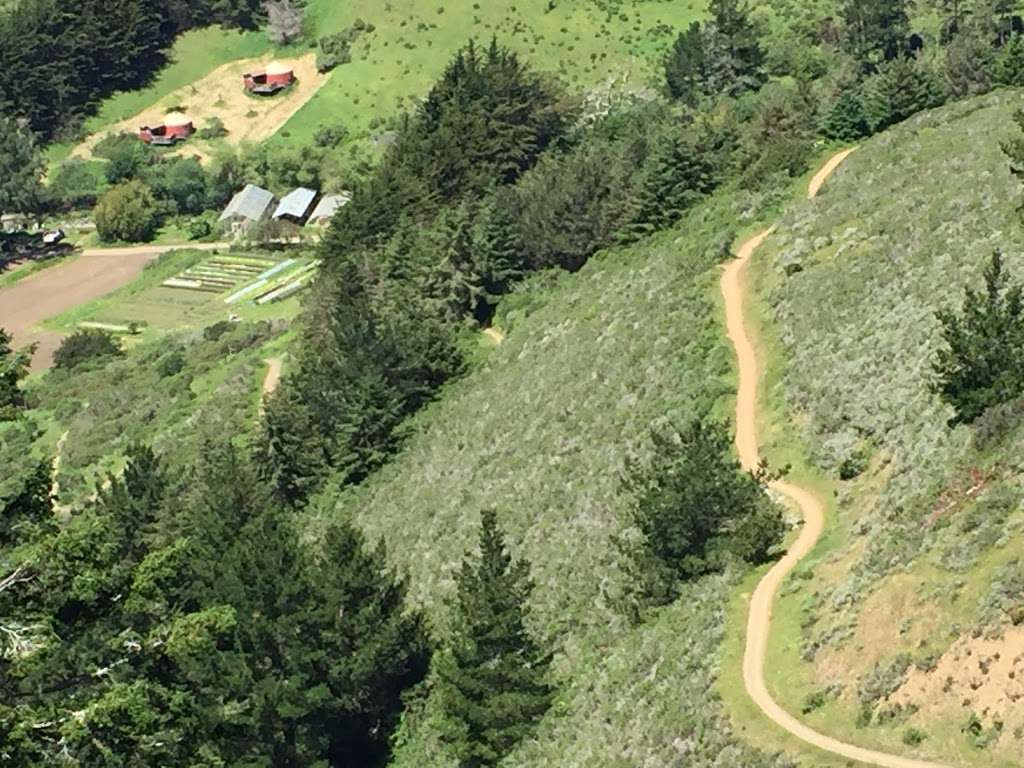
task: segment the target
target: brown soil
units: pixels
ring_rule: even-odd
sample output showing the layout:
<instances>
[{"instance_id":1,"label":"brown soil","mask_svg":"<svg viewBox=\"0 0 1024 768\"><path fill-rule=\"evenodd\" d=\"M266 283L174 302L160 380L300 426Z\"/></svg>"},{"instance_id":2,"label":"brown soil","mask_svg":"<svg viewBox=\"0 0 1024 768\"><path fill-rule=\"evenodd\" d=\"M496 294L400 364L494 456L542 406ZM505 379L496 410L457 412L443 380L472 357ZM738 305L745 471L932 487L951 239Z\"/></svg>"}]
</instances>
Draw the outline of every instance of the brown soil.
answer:
<instances>
[{"instance_id":1,"label":"brown soil","mask_svg":"<svg viewBox=\"0 0 1024 768\"><path fill-rule=\"evenodd\" d=\"M73 150L72 156L89 158L96 143L107 134L122 132L136 133L141 125L158 123L172 107L180 108L192 119L197 130L201 130L214 115L222 120L227 131L226 141L234 145L244 142L259 142L275 134L319 89L329 77L316 71L314 53L297 59L281 60L294 68L296 82L291 89L271 97L254 97L245 92L241 76L246 72L261 69L271 58L240 60L221 66L199 81L173 92L142 112L91 136ZM198 156L202 160L209 158L203 141L193 139L180 147L179 154Z\"/></svg>"},{"instance_id":2,"label":"brown soil","mask_svg":"<svg viewBox=\"0 0 1024 768\"><path fill-rule=\"evenodd\" d=\"M965 722L973 712L989 727L996 721L1004 723L1003 732L1009 734L1024 726L1024 626L1008 628L1000 638L962 637L941 657L932 671L912 668L905 683L891 698L894 703L915 706L930 719L951 719L955 722Z\"/></svg>"},{"instance_id":3,"label":"brown soil","mask_svg":"<svg viewBox=\"0 0 1024 768\"><path fill-rule=\"evenodd\" d=\"M262 391L264 395L269 395L276 391L282 374L283 362L281 358L270 358L266 360L268 367L262 386Z\"/></svg>"},{"instance_id":4,"label":"brown soil","mask_svg":"<svg viewBox=\"0 0 1024 768\"><path fill-rule=\"evenodd\" d=\"M49 367L63 337L60 333L39 329L37 325L74 307L101 297L133 281L147 264L160 255L181 246L140 246L136 247L85 250L80 258L57 265L28 276L8 287L0 289L0 326L11 332L16 348L36 342L39 346L32 362L32 370L41 370ZM222 242L190 246L206 250L226 247Z\"/></svg>"}]
</instances>

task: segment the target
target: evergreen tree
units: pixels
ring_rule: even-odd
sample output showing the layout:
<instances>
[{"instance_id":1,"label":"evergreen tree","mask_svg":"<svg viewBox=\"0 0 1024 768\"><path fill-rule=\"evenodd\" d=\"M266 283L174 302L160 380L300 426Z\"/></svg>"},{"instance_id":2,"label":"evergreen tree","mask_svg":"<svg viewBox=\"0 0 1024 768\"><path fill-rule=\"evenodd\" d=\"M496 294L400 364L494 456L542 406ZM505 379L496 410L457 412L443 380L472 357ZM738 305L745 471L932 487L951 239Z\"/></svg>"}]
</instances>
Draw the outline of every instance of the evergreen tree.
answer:
<instances>
[{"instance_id":1,"label":"evergreen tree","mask_svg":"<svg viewBox=\"0 0 1024 768\"><path fill-rule=\"evenodd\" d=\"M945 65L946 77L953 96L959 98L987 92L991 89L996 69L995 52L987 40L972 27L960 32L947 46L945 54Z\"/></svg>"},{"instance_id":2,"label":"evergreen tree","mask_svg":"<svg viewBox=\"0 0 1024 768\"><path fill-rule=\"evenodd\" d=\"M870 130L862 101L858 92L853 88L842 91L822 121L821 130L822 135L829 139L847 142L855 141L870 134Z\"/></svg>"},{"instance_id":3,"label":"evergreen tree","mask_svg":"<svg viewBox=\"0 0 1024 768\"><path fill-rule=\"evenodd\" d=\"M257 453L263 478L275 488L280 499L288 505L298 505L318 490L330 467L330 458L325 446L325 439L318 429L309 407L288 383L284 383L277 391L266 399L261 441Z\"/></svg>"},{"instance_id":4,"label":"evergreen tree","mask_svg":"<svg viewBox=\"0 0 1024 768\"><path fill-rule=\"evenodd\" d=\"M724 89L733 94L757 88L765 81L764 56L757 31L749 16L749 9L745 0L711 0L709 12L712 18L708 34L718 39L716 44L710 49L719 52L720 60L711 62L707 65L718 73L725 80Z\"/></svg>"},{"instance_id":5,"label":"evergreen tree","mask_svg":"<svg viewBox=\"0 0 1024 768\"><path fill-rule=\"evenodd\" d=\"M930 4L942 15L942 26L941 39L944 45L950 42L963 30L965 22L972 10L967 0L930 0Z\"/></svg>"},{"instance_id":6,"label":"evergreen tree","mask_svg":"<svg viewBox=\"0 0 1024 768\"><path fill-rule=\"evenodd\" d=\"M715 169L711 165L712 156L693 131L682 131L677 128L671 128L655 141L653 152L645 165L644 174L633 204L632 220L622 236L628 241L668 228L680 218L685 211L714 189L716 185Z\"/></svg>"},{"instance_id":7,"label":"evergreen tree","mask_svg":"<svg viewBox=\"0 0 1024 768\"><path fill-rule=\"evenodd\" d=\"M1015 35L997 52L994 68L994 79L998 84L1016 87L1024 86L1024 35Z\"/></svg>"},{"instance_id":8,"label":"evergreen tree","mask_svg":"<svg viewBox=\"0 0 1024 768\"><path fill-rule=\"evenodd\" d=\"M27 541L54 530L56 526L53 508L51 466L49 461L39 461L32 470L20 479L21 488L13 497L6 500L0 499L0 548L9 547L21 542Z\"/></svg>"},{"instance_id":9,"label":"evergreen tree","mask_svg":"<svg viewBox=\"0 0 1024 768\"><path fill-rule=\"evenodd\" d=\"M975 0L972 16L974 23L985 35L989 37L996 47L1002 47L1021 31L1015 28L1015 18L1020 11L1020 4L1015 0Z\"/></svg>"},{"instance_id":10,"label":"evergreen tree","mask_svg":"<svg viewBox=\"0 0 1024 768\"><path fill-rule=\"evenodd\" d=\"M433 245L437 261L427 277L426 286L428 291L440 304L442 315L450 322L457 323L468 317L479 316L485 295L484 278L477 261L474 246L474 230L477 207L464 202L441 214L433 230Z\"/></svg>"},{"instance_id":11,"label":"evergreen tree","mask_svg":"<svg viewBox=\"0 0 1024 768\"><path fill-rule=\"evenodd\" d=\"M0 212L33 213L39 208L43 195L42 179L44 168L44 161L32 134L20 120L4 115L2 100L0 100Z\"/></svg>"},{"instance_id":12,"label":"evergreen tree","mask_svg":"<svg viewBox=\"0 0 1024 768\"><path fill-rule=\"evenodd\" d=\"M679 34L664 61L665 78L670 96L690 106L696 106L705 91L707 77L704 44L704 33L699 22L692 22L688 28Z\"/></svg>"},{"instance_id":13,"label":"evergreen tree","mask_svg":"<svg viewBox=\"0 0 1024 768\"><path fill-rule=\"evenodd\" d=\"M483 513L478 554L467 557L457 578L454 637L438 663L441 701L447 720L444 737L461 768L495 766L515 745L531 732L536 721L546 712L551 702L551 690L546 681L548 659L526 629L527 603L532 589L528 563L522 560L513 562L493 510Z\"/></svg>"},{"instance_id":14,"label":"evergreen tree","mask_svg":"<svg viewBox=\"0 0 1024 768\"><path fill-rule=\"evenodd\" d=\"M764 491L767 478L763 472L756 475L742 471L733 454L729 432L722 425L695 419L683 428L653 431L653 462L647 467L634 463L629 468L625 487L634 500L632 522L642 535L642 544L626 551L632 561L632 571L643 579L636 586L647 602L657 605L675 600L679 583L719 569L731 558L756 564L767 561L785 533L781 515Z\"/></svg>"},{"instance_id":15,"label":"evergreen tree","mask_svg":"<svg viewBox=\"0 0 1024 768\"><path fill-rule=\"evenodd\" d=\"M933 366L935 376L934 391L956 410L950 425L972 423L989 408L1024 395L1024 286L1011 281L1005 270L1001 254L996 251L984 273L985 290L980 292L967 287L960 313L945 311L938 313L945 347L938 351Z\"/></svg>"},{"instance_id":16,"label":"evergreen tree","mask_svg":"<svg viewBox=\"0 0 1024 768\"><path fill-rule=\"evenodd\" d=\"M35 345L16 351L11 346L12 337L4 329L0 327L0 422L16 418L18 411L24 407L25 403L20 383L28 374L30 363L35 351Z\"/></svg>"},{"instance_id":17,"label":"evergreen tree","mask_svg":"<svg viewBox=\"0 0 1024 768\"><path fill-rule=\"evenodd\" d=\"M946 98L946 85L924 61L912 58L891 60L879 66L877 73L864 82L862 96L866 118L873 133L902 121L923 110L942 105Z\"/></svg>"},{"instance_id":18,"label":"evergreen tree","mask_svg":"<svg viewBox=\"0 0 1024 768\"><path fill-rule=\"evenodd\" d=\"M865 72L872 72L884 61L890 61L899 57L903 51L910 29L908 10L909 0L842 0L842 16L844 23L844 47L858 61Z\"/></svg>"},{"instance_id":19,"label":"evergreen tree","mask_svg":"<svg viewBox=\"0 0 1024 768\"><path fill-rule=\"evenodd\" d=\"M478 216L482 222L475 233L473 247L477 267L482 277L484 292L482 297L492 308L500 297L508 293L514 284L525 276L527 267L516 221L511 212L512 202L508 195L500 194L491 197Z\"/></svg>"},{"instance_id":20,"label":"evergreen tree","mask_svg":"<svg viewBox=\"0 0 1024 768\"><path fill-rule=\"evenodd\" d=\"M99 490L98 503L123 533L126 550L121 555L135 562L139 562L158 536L158 526L169 485L160 461L148 445L132 444L127 451L125 470L120 477L108 477L106 488Z\"/></svg>"}]
</instances>

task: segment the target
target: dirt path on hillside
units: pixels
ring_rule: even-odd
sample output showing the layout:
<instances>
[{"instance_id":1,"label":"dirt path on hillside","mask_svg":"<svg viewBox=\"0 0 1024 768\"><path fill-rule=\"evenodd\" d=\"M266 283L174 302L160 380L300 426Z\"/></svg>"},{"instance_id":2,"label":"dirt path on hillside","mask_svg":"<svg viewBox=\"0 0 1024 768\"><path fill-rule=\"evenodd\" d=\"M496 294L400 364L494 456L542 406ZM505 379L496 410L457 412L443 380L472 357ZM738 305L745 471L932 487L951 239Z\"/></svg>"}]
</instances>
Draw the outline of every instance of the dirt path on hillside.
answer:
<instances>
[{"instance_id":1,"label":"dirt path on hillside","mask_svg":"<svg viewBox=\"0 0 1024 768\"><path fill-rule=\"evenodd\" d=\"M811 729L778 705L767 689L764 668L771 627L772 608L779 588L785 578L816 545L824 529L825 513L822 503L812 492L790 483L779 481L772 484L773 489L791 501L803 513L804 523L799 536L786 554L760 581L751 599L742 672L746 690L756 704L773 722L806 743L844 758L887 768L947 768L940 764L887 754L845 743ZM721 281L721 289L725 300L727 332L737 354L739 377L736 410L736 445L743 468L750 470L757 469L760 459L757 438L757 391L760 374L753 344L745 329L743 276L752 256L773 232L771 228L750 239L741 246L734 261L725 268ZM850 155L851 149L834 156L814 178L809 189L809 197L814 198L830 175Z\"/></svg>"},{"instance_id":2,"label":"dirt path on hillside","mask_svg":"<svg viewBox=\"0 0 1024 768\"><path fill-rule=\"evenodd\" d=\"M839 167L852 153L856 151L857 147L853 147L842 151L838 153L828 160L818 173L814 176L809 184L808 193L808 199L814 199L818 194L825 183Z\"/></svg>"},{"instance_id":3,"label":"dirt path on hillside","mask_svg":"<svg viewBox=\"0 0 1024 768\"><path fill-rule=\"evenodd\" d=\"M49 367L63 337L60 333L37 328L38 324L86 302L102 297L135 280L147 264L166 252L184 247L202 250L210 250L229 247L224 243L204 243L185 246L138 246L103 249L86 249L80 258L44 269L0 290L0 325L13 335L13 343L16 348L32 343L39 345L32 362L32 370L41 370Z\"/></svg>"},{"instance_id":4,"label":"dirt path on hillside","mask_svg":"<svg viewBox=\"0 0 1024 768\"><path fill-rule=\"evenodd\" d=\"M315 54L310 53L299 58L280 60L293 68L296 80L290 89L272 97L255 97L244 91L242 74L265 68L271 57L233 61L218 68L201 79L169 94L145 110L127 119L107 127L87 138L72 151L71 156L89 159L96 144L106 135L123 132L136 133L141 125L158 124L169 111L182 110L191 118L196 129L202 130L213 117L220 118L227 131L225 141L236 146L243 142L259 142L273 135L312 98L327 81L329 76L316 71ZM206 159L205 144L196 137L181 146L177 153Z\"/></svg>"},{"instance_id":5,"label":"dirt path on hillside","mask_svg":"<svg viewBox=\"0 0 1024 768\"><path fill-rule=\"evenodd\" d=\"M262 391L264 396L269 395L275 392L279 384L281 378L283 367L283 359L276 357L266 359L268 368L265 375L262 386Z\"/></svg>"}]
</instances>

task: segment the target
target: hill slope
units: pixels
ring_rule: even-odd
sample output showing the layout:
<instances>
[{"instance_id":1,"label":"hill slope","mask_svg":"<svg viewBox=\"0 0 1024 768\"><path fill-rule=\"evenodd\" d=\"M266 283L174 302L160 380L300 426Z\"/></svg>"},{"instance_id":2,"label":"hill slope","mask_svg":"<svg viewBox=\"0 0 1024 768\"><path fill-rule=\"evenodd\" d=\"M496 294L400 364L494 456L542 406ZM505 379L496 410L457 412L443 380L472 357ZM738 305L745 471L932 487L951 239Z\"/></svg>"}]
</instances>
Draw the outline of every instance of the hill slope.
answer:
<instances>
[{"instance_id":1,"label":"hill slope","mask_svg":"<svg viewBox=\"0 0 1024 768\"><path fill-rule=\"evenodd\" d=\"M711 578L694 585L683 599L640 628L628 628L607 603L622 585L612 538L623 532L626 501L619 478L627 456L649 456L648 429L658 421L706 413L729 398L731 355L721 333L713 300L718 262L727 256L740 206L724 196L696 210L680 229L641 247L599 255L577 275L564 275L508 300L501 322L510 333L480 369L455 385L419 419L406 450L363 488L324 513L351 515L372 540L384 539L393 562L410 575L411 596L435 625L445 625L455 569L475 539L481 509L495 508L517 555L529 559L536 584L532 613L536 630L557 651L555 669L563 694L536 735L509 759L508 765L557 764L567 766L665 765L685 758L688 765L775 765L734 740L711 692L732 578ZM398 765L446 765L430 727L419 728L429 711L408 717Z\"/></svg>"},{"instance_id":2,"label":"hill slope","mask_svg":"<svg viewBox=\"0 0 1024 768\"><path fill-rule=\"evenodd\" d=\"M1008 406L971 428L947 428L951 411L929 391L930 361L939 342L938 309L960 305L964 285L976 285L993 249L1002 248L1014 273L1024 272L1018 186L1010 175L998 142L1012 135L1011 112L1024 104L1020 93L1001 92L916 117L864 146L841 169L822 198L793 208L755 262L762 313L774 361L772 404L800 420L814 463L837 479L867 469L857 480L835 481L838 511L830 538L783 589L775 646L768 659L769 688L792 711L805 710L811 726L859 744L906 750L908 743L922 755L960 765L1019 765L1024 727L1017 700L1024 644L1010 620L1020 600L1021 567L1014 541L1024 525L1019 456L1024 433L1019 406ZM767 455L778 455L793 442L786 429L775 426Z\"/></svg>"}]
</instances>

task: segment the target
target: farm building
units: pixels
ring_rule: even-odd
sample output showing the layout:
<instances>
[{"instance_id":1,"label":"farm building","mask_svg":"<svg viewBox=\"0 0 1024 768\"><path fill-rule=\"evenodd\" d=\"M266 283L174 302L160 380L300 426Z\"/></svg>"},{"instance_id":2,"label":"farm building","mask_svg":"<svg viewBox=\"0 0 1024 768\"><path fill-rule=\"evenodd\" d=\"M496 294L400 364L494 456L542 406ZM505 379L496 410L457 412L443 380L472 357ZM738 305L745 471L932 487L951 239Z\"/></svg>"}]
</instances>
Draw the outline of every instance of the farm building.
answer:
<instances>
[{"instance_id":1,"label":"farm building","mask_svg":"<svg viewBox=\"0 0 1024 768\"><path fill-rule=\"evenodd\" d=\"M240 192L235 195L220 216L218 222L222 225L229 228L233 234L241 234L264 219L270 210L274 200L274 195L269 191L248 183Z\"/></svg>"},{"instance_id":2,"label":"farm building","mask_svg":"<svg viewBox=\"0 0 1024 768\"><path fill-rule=\"evenodd\" d=\"M0 231L10 234L22 231L28 228L29 222L29 217L22 214L5 214L0 217Z\"/></svg>"},{"instance_id":3,"label":"farm building","mask_svg":"<svg viewBox=\"0 0 1024 768\"><path fill-rule=\"evenodd\" d=\"M243 77L245 88L250 93L261 95L271 95L289 87L293 84L295 79L292 67L277 61L269 63L263 72L245 73Z\"/></svg>"},{"instance_id":4,"label":"farm building","mask_svg":"<svg viewBox=\"0 0 1024 768\"><path fill-rule=\"evenodd\" d=\"M317 205L309 217L307 224L311 226L324 226L328 224L336 211L345 205L350 201L352 196L350 192L343 192L338 194L324 196Z\"/></svg>"},{"instance_id":5,"label":"farm building","mask_svg":"<svg viewBox=\"0 0 1024 768\"><path fill-rule=\"evenodd\" d=\"M165 116L161 124L141 127L139 133L140 137L145 143L160 146L172 145L180 141L185 141L194 133L195 129L191 119L182 112L171 112Z\"/></svg>"},{"instance_id":6,"label":"farm building","mask_svg":"<svg viewBox=\"0 0 1024 768\"><path fill-rule=\"evenodd\" d=\"M294 190L282 198L273 215L273 219L289 221L300 226L304 224L313 206L317 193L310 189L301 187Z\"/></svg>"}]
</instances>

